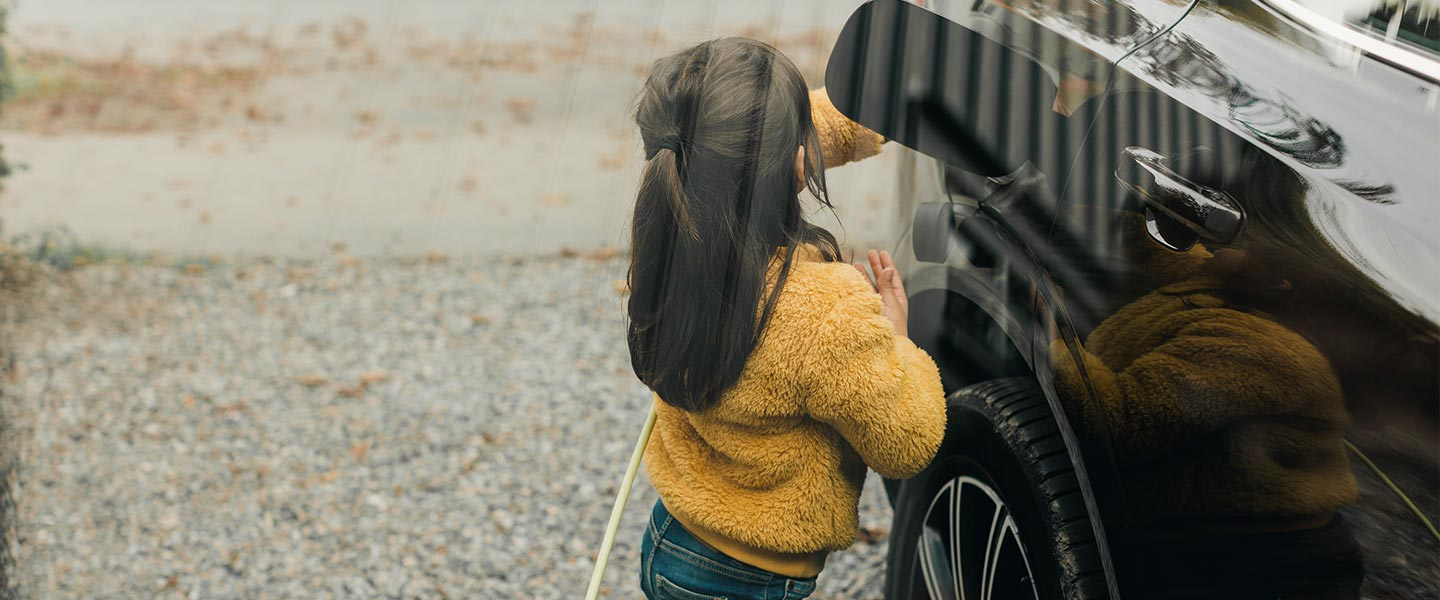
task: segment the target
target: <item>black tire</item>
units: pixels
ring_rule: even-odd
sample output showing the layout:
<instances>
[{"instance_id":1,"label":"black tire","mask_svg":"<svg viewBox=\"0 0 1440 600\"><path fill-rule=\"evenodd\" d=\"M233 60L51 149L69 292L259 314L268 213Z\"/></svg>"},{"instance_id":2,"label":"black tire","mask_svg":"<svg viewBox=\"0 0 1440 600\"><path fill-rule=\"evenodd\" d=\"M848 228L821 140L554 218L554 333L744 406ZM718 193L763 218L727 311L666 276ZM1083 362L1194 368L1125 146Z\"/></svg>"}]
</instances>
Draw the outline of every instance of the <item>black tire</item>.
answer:
<instances>
[{"instance_id":1,"label":"black tire","mask_svg":"<svg viewBox=\"0 0 1440 600\"><path fill-rule=\"evenodd\" d=\"M935 459L923 472L902 482L893 500L895 510L887 564L886 597L895 600L962 597L955 589L978 590L983 581L990 589L990 599L1035 598L1105 599L1110 597L1100 554L1070 457L1046 399L1034 382L1023 378L1006 378L965 387L949 395L947 434ZM933 587L948 580L953 584L948 591ZM971 590L964 598L983 597ZM988 552L966 552L977 547Z\"/></svg>"}]
</instances>

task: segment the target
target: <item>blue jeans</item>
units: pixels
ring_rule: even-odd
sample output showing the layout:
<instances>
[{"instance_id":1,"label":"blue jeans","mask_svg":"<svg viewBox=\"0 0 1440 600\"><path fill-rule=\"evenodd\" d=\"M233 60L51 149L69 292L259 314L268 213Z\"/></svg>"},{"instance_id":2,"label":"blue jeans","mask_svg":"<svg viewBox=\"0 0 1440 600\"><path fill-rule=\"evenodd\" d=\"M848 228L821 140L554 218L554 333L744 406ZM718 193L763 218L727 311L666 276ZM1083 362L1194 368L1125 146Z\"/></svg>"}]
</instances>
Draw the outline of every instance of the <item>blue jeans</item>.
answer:
<instances>
[{"instance_id":1,"label":"blue jeans","mask_svg":"<svg viewBox=\"0 0 1440 600\"><path fill-rule=\"evenodd\" d=\"M662 502L657 501L642 542L640 584L646 597L653 600L799 600L810 596L816 588L816 578L792 578L749 565L715 550L692 535L667 511Z\"/></svg>"}]
</instances>

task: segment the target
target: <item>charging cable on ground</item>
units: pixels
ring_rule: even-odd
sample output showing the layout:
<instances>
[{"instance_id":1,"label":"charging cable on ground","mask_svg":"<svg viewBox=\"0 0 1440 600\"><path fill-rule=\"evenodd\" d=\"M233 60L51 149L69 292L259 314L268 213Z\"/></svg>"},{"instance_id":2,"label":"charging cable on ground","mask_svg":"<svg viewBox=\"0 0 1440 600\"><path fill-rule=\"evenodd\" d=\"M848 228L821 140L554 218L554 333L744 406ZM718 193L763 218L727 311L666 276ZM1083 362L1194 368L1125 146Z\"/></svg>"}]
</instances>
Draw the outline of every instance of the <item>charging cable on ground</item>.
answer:
<instances>
[{"instance_id":1,"label":"charging cable on ground","mask_svg":"<svg viewBox=\"0 0 1440 600\"><path fill-rule=\"evenodd\" d=\"M624 508L626 504L643 455L656 420L656 411L652 404L623 479L596 559L596 563L586 596L586 600L597 600L603 575Z\"/></svg>"}]
</instances>

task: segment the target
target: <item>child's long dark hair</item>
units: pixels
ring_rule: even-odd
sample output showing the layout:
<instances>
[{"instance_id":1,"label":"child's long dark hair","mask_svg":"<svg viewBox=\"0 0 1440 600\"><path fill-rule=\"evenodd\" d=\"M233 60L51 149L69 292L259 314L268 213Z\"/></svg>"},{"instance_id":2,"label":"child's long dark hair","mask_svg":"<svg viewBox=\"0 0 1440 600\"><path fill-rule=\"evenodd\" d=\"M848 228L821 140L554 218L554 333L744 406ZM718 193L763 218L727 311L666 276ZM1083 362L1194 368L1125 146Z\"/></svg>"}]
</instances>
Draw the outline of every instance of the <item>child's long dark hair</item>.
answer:
<instances>
[{"instance_id":1,"label":"child's long dark hair","mask_svg":"<svg viewBox=\"0 0 1440 600\"><path fill-rule=\"evenodd\" d=\"M647 159L638 193L632 231L628 341L633 368L640 379L670 405L694 412L708 408L737 380L768 323L799 246L813 244L827 261L839 259L838 243L830 233L803 220L795 164L797 150L804 146L805 186L826 208L831 206L826 195L820 147L810 115L809 96L802 76L790 61L769 45L743 38L724 38L703 43L655 62L639 98L636 117ZM784 247L772 282L767 282L771 260Z\"/></svg>"}]
</instances>

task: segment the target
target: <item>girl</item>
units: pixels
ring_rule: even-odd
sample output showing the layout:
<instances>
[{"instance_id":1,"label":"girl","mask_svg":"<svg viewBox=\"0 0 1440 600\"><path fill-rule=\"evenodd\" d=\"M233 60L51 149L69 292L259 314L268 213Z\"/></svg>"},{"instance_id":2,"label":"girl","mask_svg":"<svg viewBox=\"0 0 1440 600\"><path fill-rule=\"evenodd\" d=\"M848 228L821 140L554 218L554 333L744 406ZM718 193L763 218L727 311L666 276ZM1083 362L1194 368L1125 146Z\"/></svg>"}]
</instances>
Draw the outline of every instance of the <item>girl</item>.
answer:
<instances>
[{"instance_id":1,"label":"girl","mask_svg":"<svg viewBox=\"0 0 1440 600\"><path fill-rule=\"evenodd\" d=\"M636 118L647 157L635 209L632 236L628 340L634 371L656 394L657 422L645 457L648 474L660 496L642 542L641 588L649 598L804 598L811 593L828 552L849 547L857 533L859 497L868 465L885 477L906 478L925 467L938 449L945 427L945 403L936 364L906 337L906 295L889 254L869 251L872 280L862 265L844 265L834 236L804 220L798 194L806 189L828 208L822 168L878 153L881 137L841 117L820 91L808 95L802 76L788 59L768 45L741 37L710 41L655 62L640 97Z\"/></svg>"}]
</instances>

